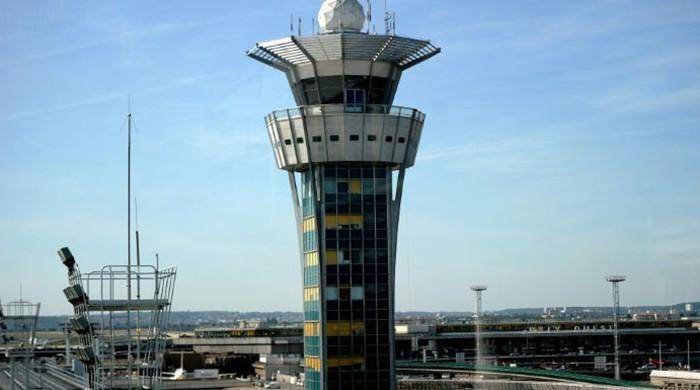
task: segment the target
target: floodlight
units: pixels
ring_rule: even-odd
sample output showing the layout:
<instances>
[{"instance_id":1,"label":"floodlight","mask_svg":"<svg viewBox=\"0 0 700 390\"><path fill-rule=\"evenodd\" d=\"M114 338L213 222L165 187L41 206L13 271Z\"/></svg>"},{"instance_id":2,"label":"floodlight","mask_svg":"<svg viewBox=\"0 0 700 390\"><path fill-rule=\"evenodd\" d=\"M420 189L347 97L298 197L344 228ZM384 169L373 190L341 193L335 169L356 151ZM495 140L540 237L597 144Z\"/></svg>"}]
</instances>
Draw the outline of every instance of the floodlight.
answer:
<instances>
[{"instance_id":1,"label":"floodlight","mask_svg":"<svg viewBox=\"0 0 700 390\"><path fill-rule=\"evenodd\" d=\"M62 247L58 252L59 257L60 257L62 262L69 270L73 270L75 263L75 259L68 247Z\"/></svg>"}]
</instances>

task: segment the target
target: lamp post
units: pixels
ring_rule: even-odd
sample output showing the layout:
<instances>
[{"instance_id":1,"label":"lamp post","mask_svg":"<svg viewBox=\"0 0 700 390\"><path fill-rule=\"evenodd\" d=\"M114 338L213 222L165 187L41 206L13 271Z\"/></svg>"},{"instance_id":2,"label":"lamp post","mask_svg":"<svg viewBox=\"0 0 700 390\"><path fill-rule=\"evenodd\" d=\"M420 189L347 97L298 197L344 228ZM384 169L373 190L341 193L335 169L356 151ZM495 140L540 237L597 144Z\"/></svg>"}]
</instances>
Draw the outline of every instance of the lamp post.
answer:
<instances>
[{"instance_id":1,"label":"lamp post","mask_svg":"<svg viewBox=\"0 0 700 390\"><path fill-rule=\"evenodd\" d=\"M470 289L475 292L476 298L476 320L475 324L476 326L475 339L476 357L475 366L481 363L482 358L481 343L481 337L480 332L482 312L482 293L487 290L487 286L471 286Z\"/></svg>"},{"instance_id":2,"label":"lamp post","mask_svg":"<svg viewBox=\"0 0 700 390\"><path fill-rule=\"evenodd\" d=\"M620 370L619 347L619 327L618 323L619 319L619 283L620 283L626 280L626 276L617 275L606 276L606 280L612 284L613 292L613 309L614 331L614 343L615 365L615 380L621 380Z\"/></svg>"}]
</instances>

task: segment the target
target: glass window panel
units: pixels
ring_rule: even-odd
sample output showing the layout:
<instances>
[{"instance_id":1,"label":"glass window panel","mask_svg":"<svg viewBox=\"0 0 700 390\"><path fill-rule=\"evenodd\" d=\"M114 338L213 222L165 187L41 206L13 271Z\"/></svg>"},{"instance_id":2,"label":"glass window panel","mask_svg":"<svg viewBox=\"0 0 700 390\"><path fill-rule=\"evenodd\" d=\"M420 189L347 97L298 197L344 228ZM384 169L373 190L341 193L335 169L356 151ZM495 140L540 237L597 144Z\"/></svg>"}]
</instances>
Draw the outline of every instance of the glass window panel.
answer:
<instances>
[{"instance_id":1,"label":"glass window panel","mask_svg":"<svg viewBox=\"0 0 700 390\"><path fill-rule=\"evenodd\" d=\"M352 300L362 300L364 297L364 288L361 286L353 286L351 289L351 296Z\"/></svg>"},{"instance_id":2,"label":"glass window panel","mask_svg":"<svg viewBox=\"0 0 700 390\"><path fill-rule=\"evenodd\" d=\"M386 194L387 190L387 184L385 179L381 178L377 178L376 180L375 178L375 193L378 194Z\"/></svg>"},{"instance_id":3,"label":"glass window panel","mask_svg":"<svg viewBox=\"0 0 700 390\"><path fill-rule=\"evenodd\" d=\"M354 104L355 100L355 97L354 90L346 90L345 94L346 104Z\"/></svg>"},{"instance_id":4,"label":"glass window panel","mask_svg":"<svg viewBox=\"0 0 700 390\"><path fill-rule=\"evenodd\" d=\"M326 177L324 180L324 192L327 194L335 194L336 192L336 184L335 179Z\"/></svg>"},{"instance_id":5,"label":"glass window panel","mask_svg":"<svg viewBox=\"0 0 700 390\"><path fill-rule=\"evenodd\" d=\"M355 89L368 90L370 81L369 77L365 76L345 76L345 89ZM375 80L372 80L374 89L374 83Z\"/></svg>"},{"instance_id":6,"label":"glass window panel","mask_svg":"<svg viewBox=\"0 0 700 390\"><path fill-rule=\"evenodd\" d=\"M321 103L326 104L342 104L344 99L343 98L343 88L321 88Z\"/></svg>"},{"instance_id":7,"label":"glass window panel","mask_svg":"<svg viewBox=\"0 0 700 390\"><path fill-rule=\"evenodd\" d=\"M343 89L343 76L328 76L324 77L319 77L319 84L321 89L328 88L334 88Z\"/></svg>"},{"instance_id":8,"label":"glass window panel","mask_svg":"<svg viewBox=\"0 0 700 390\"><path fill-rule=\"evenodd\" d=\"M374 180L372 179L365 179L362 184L363 186L363 194L373 194L374 192Z\"/></svg>"},{"instance_id":9,"label":"glass window panel","mask_svg":"<svg viewBox=\"0 0 700 390\"><path fill-rule=\"evenodd\" d=\"M326 296L327 300L332 301L337 300L338 298L338 288L336 287L327 287L326 290Z\"/></svg>"}]
</instances>

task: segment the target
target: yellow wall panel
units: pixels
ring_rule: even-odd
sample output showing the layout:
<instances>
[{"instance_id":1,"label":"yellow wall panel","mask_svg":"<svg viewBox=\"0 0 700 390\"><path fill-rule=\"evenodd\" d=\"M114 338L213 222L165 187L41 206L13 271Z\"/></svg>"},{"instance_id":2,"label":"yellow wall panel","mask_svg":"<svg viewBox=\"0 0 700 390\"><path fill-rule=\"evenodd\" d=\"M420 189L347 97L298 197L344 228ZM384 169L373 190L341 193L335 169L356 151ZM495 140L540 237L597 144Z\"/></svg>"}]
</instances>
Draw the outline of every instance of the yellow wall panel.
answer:
<instances>
[{"instance_id":1,"label":"yellow wall panel","mask_svg":"<svg viewBox=\"0 0 700 390\"><path fill-rule=\"evenodd\" d=\"M306 357L305 360L305 366L311 368L316 371L320 371L321 369L321 363L319 358L311 357Z\"/></svg>"},{"instance_id":2,"label":"yellow wall panel","mask_svg":"<svg viewBox=\"0 0 700 390\"><path fill-rule=\"evenodd\" d=\"M305 266L310 267L319 265L318 264L318 252L311 252L305 254Z\"/></svg>"},{"instance_id":3,"label":"yellow wall panel","mask_svg":"<svg viewBox=\"0 0 700 390\"><path fill-rule=\"evenodd\" d=\"M320 334L320 324L317 322L305 322L304 327L304 336L319 336Z\"/></svg>"},{"instance_id":4,"label":"yellow wall panel","mask_svg":"<svg viewBox=\"0 0 700 390\"><path fill-rule=\"evenodd\" d=\"M333 265L338 263L338 255L337 251L333 250L327 250L326 253L326 258L325 260L327 265Z\"/></svg>"},{"instance_id":5,"label":"yellow wall panel","mask_svg":"<svg viewBox=\"0 0 700 390\"><path fill-rule=\"evenodd\" d=\"M336 367L351 366L364 363L364 357L348 357L328 358L328 367Z\"/></svg>"},{"instance_id":6,"label":"yellow wall panel","mask_svg":"<svg viewBox=\"0 0 700 390\"><path fill-rule=\"evenodd\" d=\"M306 302L313 301L317 301L319 298L319 288L317 287L310 287L308 288L304 288L304 301Z\"/></svg>"},{"instance_id":7,"label":"yellow wall panel","mask_svg":"<svg viewBox=\"0 0 700 390\"><path fill-rule=\"evenodd\" d=\"M354 179L349 181L349 192L352 194L361 194L362 190L362 185L361 180L358 179Z\"/></svg>"},{"instance_id":8,"label":"yellow wall panel","mask_svg":"<svg viewBox=\"0 0 700 390\"><path fill-rule=\"evenodd\" d=\"M364 322L337 321L329 321L327 324L327 336L349 336L364 332Z\"/></svg>"},{"instance_id":9,"label":"yellow wall panel","mask_svg":"<svg viewBox=\"0 0 700 390\"><path fill-rule=\"evenodd\" d=\"M303 227L303 232L311 232L316 230L315 221L315 217L311 217L311 218L304 219L302 223Z\"/></svg>"}]
</instances>

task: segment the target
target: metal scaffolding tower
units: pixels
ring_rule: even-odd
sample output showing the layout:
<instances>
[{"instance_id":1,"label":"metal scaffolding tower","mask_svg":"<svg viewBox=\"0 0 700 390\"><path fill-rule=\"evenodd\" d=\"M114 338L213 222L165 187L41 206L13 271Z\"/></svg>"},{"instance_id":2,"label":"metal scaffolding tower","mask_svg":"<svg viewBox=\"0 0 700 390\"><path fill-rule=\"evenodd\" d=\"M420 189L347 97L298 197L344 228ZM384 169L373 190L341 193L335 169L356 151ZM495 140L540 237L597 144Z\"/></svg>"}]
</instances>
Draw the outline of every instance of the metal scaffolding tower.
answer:
<instances>
[{"instance_id":1,"label":"metal scaffolding tower","mask_svg":"<svg viewBox=\"0 0 700 390\"><path fill-rule=\"evenodd\" d=\"M476 298L476 314L475 319L476 331L475 335L476 357L475 365L480 364L482 361L481 329L482 309L482 293L487 290L487 286L473 286L469 288L475 292Z\"/></svg>"},{"instance_id":2,"label":"metal scaffolding tower","mask_svg":"<svg viewBox=\"0 0 700 390\"><path fill-rule=\"evenodd\" d=\"M621 377L620 370L619 347L619 324L618 326L619 318L619 283L620 283L626 280L626 276L617 275L606 276L606 280L612 284L613 294L613 311L614 333L614 342L615 364L615 379L620 381Z\"/></svg>"},{"instance_id":3,"label":"metal scaffolding tower","mask_svg":"<svg viewBox=\"0 0 700 390\"><path fill-rule=\"evenodd\" d=\"M166 340L165 333L172 301L176 272L174 267L162 269L149 265L106 265L100 270L87 273L81 273L69 248L62 248L58 253L68 270L69 286L63 292L73 306L75 316L70 320L73 330L79 337L80 346L75 350L75 357L85 365L85 388L90 389L161 389L162 357ZM128 290L132 284L136 286L138 293L134 299Z\"/></svg>"},{"instance_id":4,"label":"metal scaffolding tower","mask_svg":"<svg viewBox=\"0 0 700 390\"><path fill-rule=\"evenodd\" d=\"M24 386L28 386L30 374L34 363L35 334L40 308L40 303L32 303L21 299L17 301L12 301L5 304L0 303L0 339L6 350L5 355L10 361L10 370L11 390L18 388L17 367L17 361L23 361L24 372L25 378L23 382Z\"/></svg>"}]
</instances>

